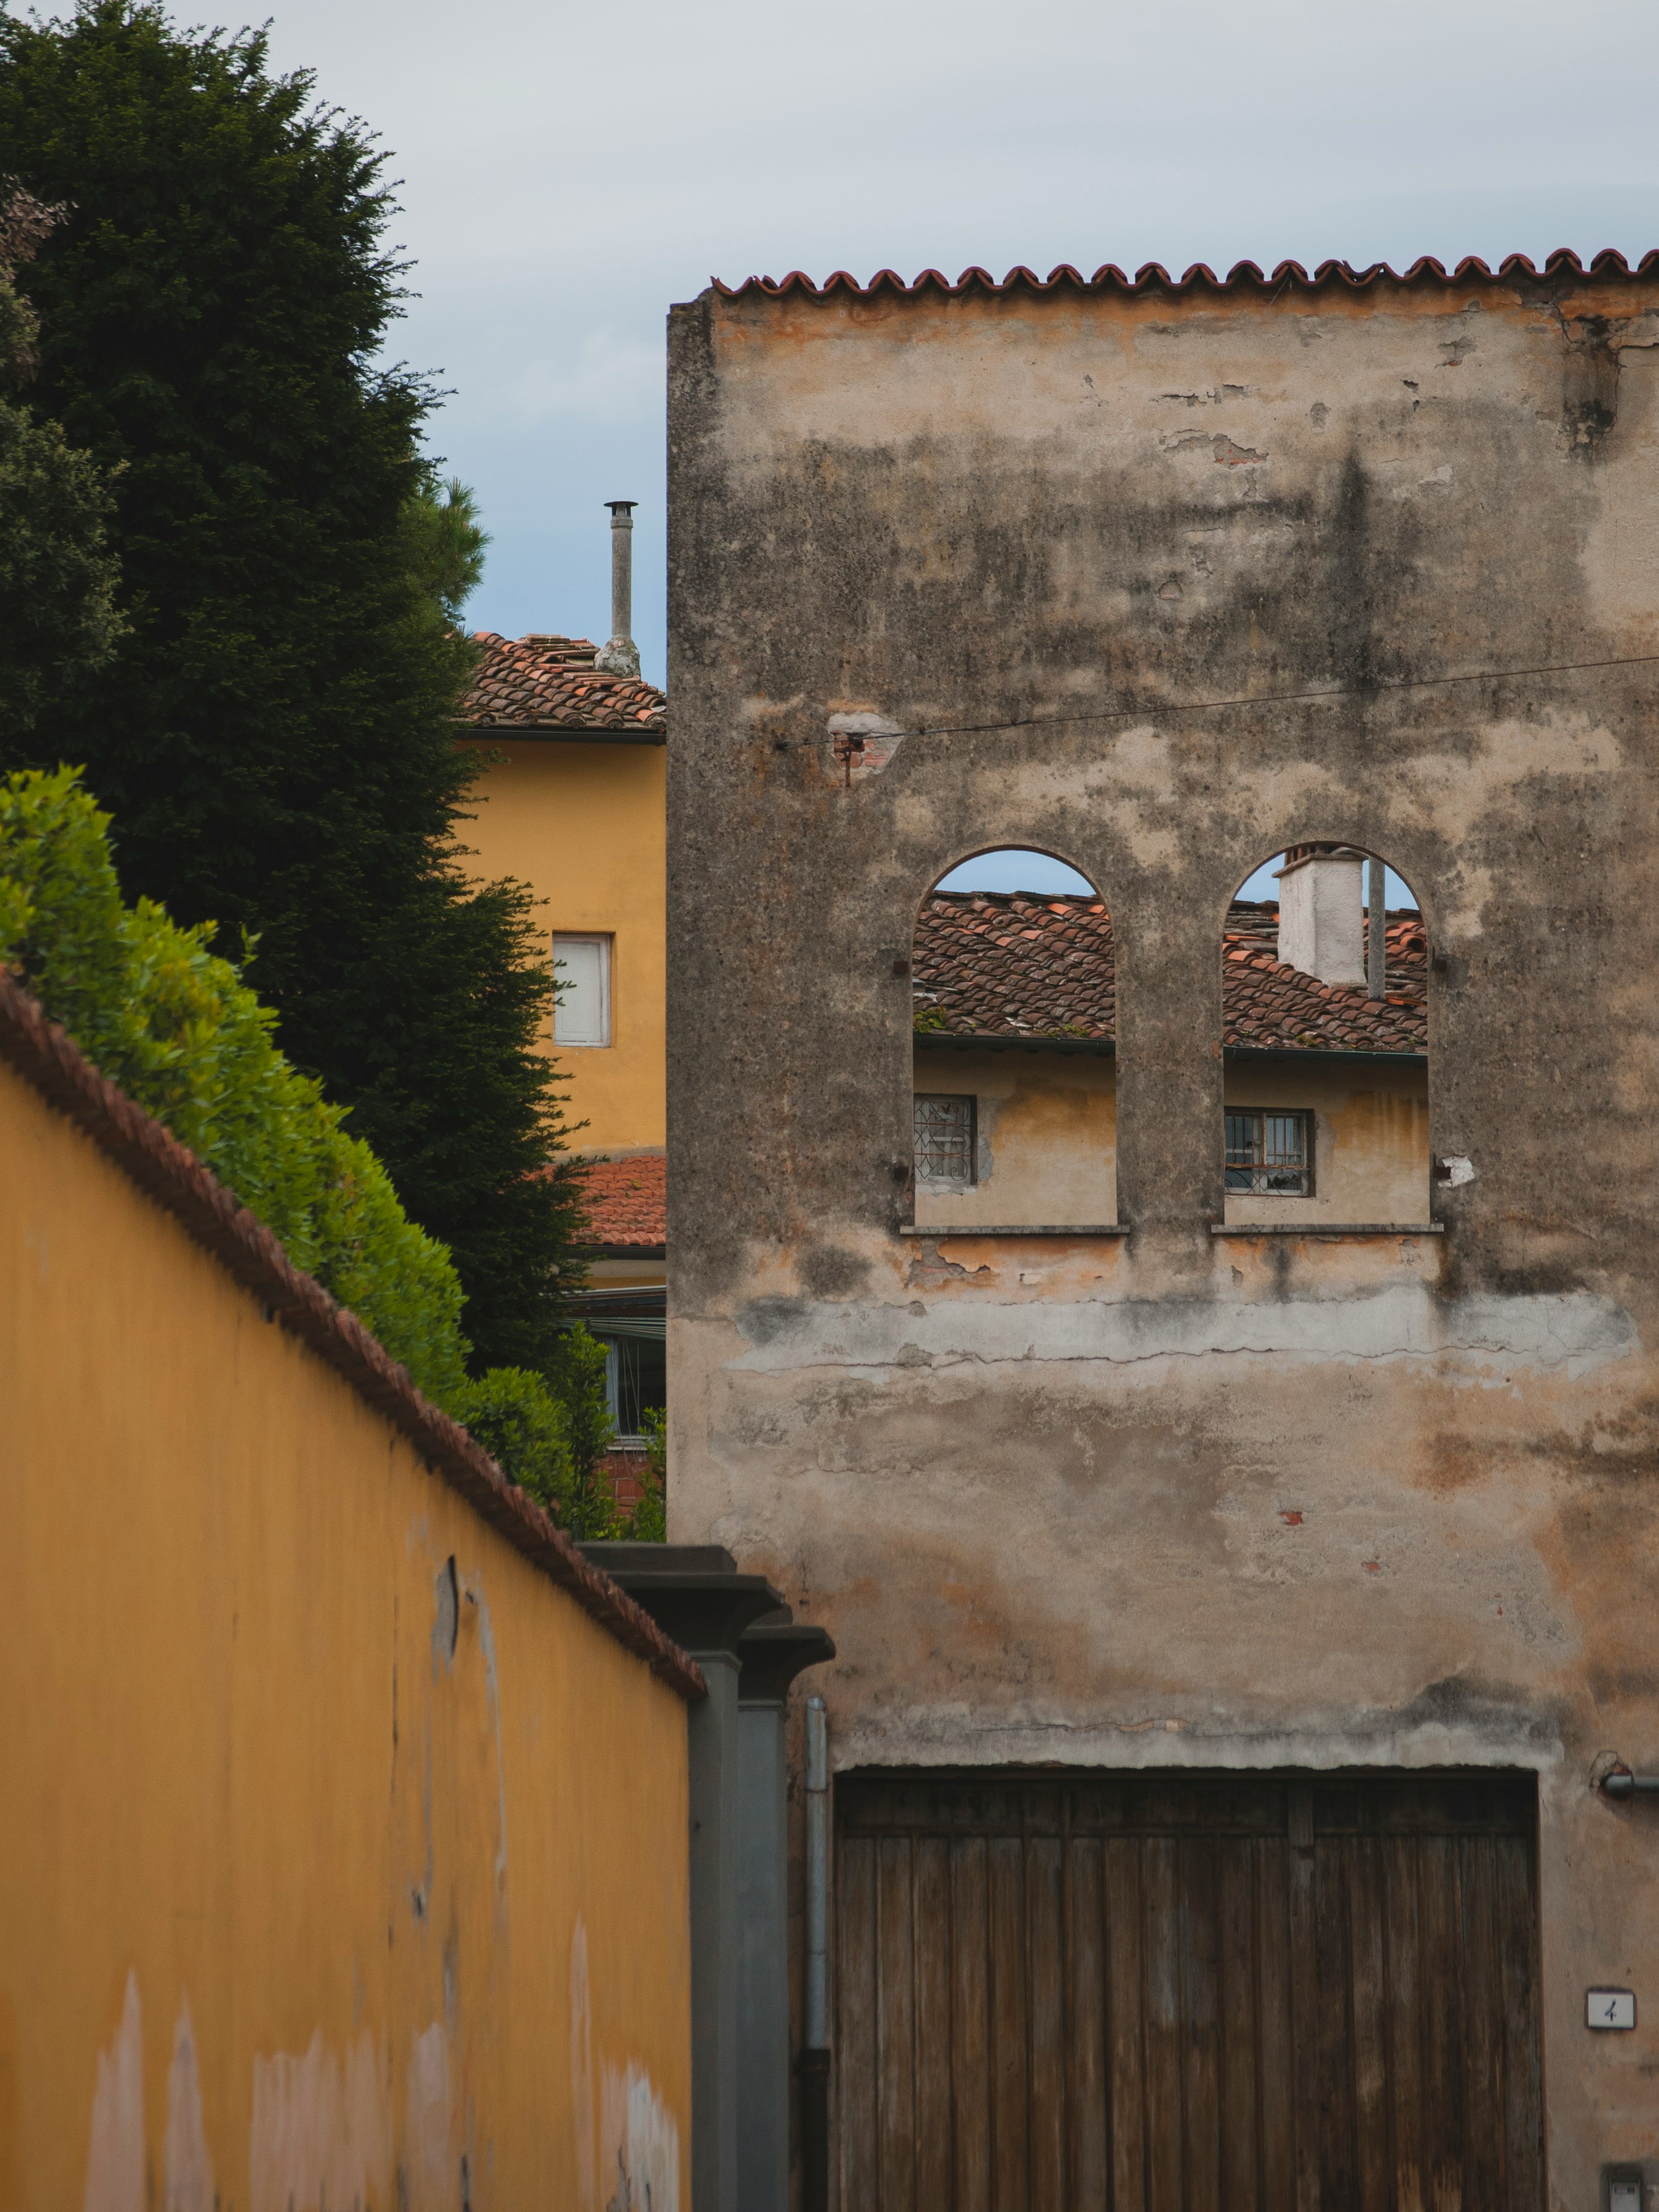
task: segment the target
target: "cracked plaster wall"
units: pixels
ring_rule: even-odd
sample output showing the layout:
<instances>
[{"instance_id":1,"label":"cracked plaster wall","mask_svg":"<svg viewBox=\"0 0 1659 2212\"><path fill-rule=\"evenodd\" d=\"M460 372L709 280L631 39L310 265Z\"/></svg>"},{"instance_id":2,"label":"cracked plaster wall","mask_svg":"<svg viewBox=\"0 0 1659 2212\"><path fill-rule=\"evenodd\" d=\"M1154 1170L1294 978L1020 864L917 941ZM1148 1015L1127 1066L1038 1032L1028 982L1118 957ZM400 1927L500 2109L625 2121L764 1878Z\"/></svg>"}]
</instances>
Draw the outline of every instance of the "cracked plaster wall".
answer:
<instances>
[{"instance_id":1,"label":"cracked plaster wall","mask_svg":"<svg viewBox=\"0 0 1659 2212\"><path fill-rule=\"evenodd\" d=\"M1602 1802L1587 1777L1604 1748L1659 1766L1659 1668L1652 1662L1659 837L1653 767L1659 621L1659 288L1568 279L1160 296L700 299L671 318L671 1514L677 1539L726 1543L835 1634L840 1658L823 1673L836 1763L1522 1764L1539 1771L1552 2186L1580 2202L1600 2160L1650 2150L1659 2034L1589 2039L1582 1990L1659 1957L1659 1820ZM1431 943L1430 1146L1470 1165L1435 1193L1443 1237L1328 1244L1211 1236L1221 1218L1218 933L1233 887L1285 843L1317 838L1383 853L1419 890ZM1097 883L1113 913L1118 957L1117 1185L1121 1242L908 1240L911 925L929 884L964 854L1002 844L1053 851Z\"/></svg>"}]
</instances>

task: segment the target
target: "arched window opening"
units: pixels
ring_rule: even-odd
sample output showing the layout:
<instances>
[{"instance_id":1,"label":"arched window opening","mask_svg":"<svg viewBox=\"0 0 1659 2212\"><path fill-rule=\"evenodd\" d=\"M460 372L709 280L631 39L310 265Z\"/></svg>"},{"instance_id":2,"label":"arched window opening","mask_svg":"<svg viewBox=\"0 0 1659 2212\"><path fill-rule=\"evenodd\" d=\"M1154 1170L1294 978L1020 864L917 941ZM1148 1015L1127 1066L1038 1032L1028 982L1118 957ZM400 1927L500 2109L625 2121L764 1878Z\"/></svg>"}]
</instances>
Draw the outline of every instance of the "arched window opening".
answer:
<instances>
[{"instance_id":1,"label":"arched window opening","mask_svg":"<svg viewBox=\"0 0 1659 2212\"><path fill-rule=\"evenodd\" d=\"M1426 939L1414 894L1383 860L1350 845L1328 842L1293 846L1249 877L1231 902L1223 939L1225 1221L1229 1226L1418 1226L1430 1219Z\"/></svg>"},{"instance_id":2,"label":"arched window opening","mask_svg":"<svg viewBox=\"0 0 1659 2212\"><path fill-rule=\"evenodd\" d=\"M915 1224L944 1232L1103 1227L1115 1224L1115 1012L1111 916L1094 885L1063 860L1024 848L998 848L952 867L926 896L917 920L912 964Z\"/></svg>"}]
</instances>

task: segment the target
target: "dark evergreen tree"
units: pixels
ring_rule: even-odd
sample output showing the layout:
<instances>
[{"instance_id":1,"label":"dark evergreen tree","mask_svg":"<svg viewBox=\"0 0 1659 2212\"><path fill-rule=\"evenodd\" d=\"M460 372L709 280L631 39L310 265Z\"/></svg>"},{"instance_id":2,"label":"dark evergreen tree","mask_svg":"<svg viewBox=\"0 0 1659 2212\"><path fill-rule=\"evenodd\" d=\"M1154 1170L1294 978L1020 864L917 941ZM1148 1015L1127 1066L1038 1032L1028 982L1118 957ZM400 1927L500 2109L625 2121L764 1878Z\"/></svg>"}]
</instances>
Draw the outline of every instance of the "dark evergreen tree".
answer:
<instances>
[{"instance_id":1,"label":"dark evergreen tree","mask_svg":"<svg viewBox=\"0 0 1659 2212\"><path fill-rule=\"evenodd\" d=\"M554 1292L569 1274L579 1206L548 1067L535 1048L550 1006L550 972L520 887L472 885L457 866L456 830L467 773L452 736L469 656L453 618L480 544L469 507L441 491L418 443L434 393L426 379L376 362L401 298L381 155L362 127L317 106L310 75L272 76L264 33L180 34L149 0L85 0L61 23L0 19L0 172L70 212L18 278L41 323L31 405L117 476L111 542L121 562L126 635L106 674L5 743L10 765L77 762L114 817L123 887L161 899L179 921L217 921L228 950L257 939L250 981L279 1011L283 1049L353 1109L352 1127L381 1155L410 1214L450 1246L469 1299L465 1319L478 1364L540 1364L550 1353Z\"/></svg>"},{"instance_id":2,"label":"dark evergreen tree","mask_svg":"<svg viewBox=\"0 0 1659 2212\"><path fill-rule=\"evenodd\" d=\"M38 421L13 398L31 380L38 364L36 319L15 289L14 277L62 216L15 185L0 184L0 741L30 732L46 702L72 696L76 686L108 661L121 627L113 605L118 570L106 541L111 504L107 483L90 457L70 446L57 423Z\"/></svg>"}]
</instances>

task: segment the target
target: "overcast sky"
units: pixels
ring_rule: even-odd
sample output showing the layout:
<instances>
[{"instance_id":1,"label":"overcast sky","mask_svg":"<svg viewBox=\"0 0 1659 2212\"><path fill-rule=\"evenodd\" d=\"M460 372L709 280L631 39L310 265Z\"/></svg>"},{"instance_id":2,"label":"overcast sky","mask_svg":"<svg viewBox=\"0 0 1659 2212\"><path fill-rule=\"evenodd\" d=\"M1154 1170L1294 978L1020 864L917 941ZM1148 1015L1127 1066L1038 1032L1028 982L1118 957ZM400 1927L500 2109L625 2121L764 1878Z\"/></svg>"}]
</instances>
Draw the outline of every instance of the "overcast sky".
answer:
<instances>
[{"instance_id":1,"label":"overcast sky","mask_svg":"<svg viewBox=\"0 0 1659 2212\"><path fill-rule=\"evenodd\" d=\"M433 444L478 492L495 544L469 618L479 628L608 635L607 497L637 497L636 629L647 675L664 671L662 392L665 310L719 276L961 268L1120 264L1387 259L1645 248L1659 242L1659 9L1651 0L1188 0L1179 8L1121 0L635 0L625 8L526 0L270 0L277 65L316 69L320 94L366 118L390 148L416 289L397 350L453 387Z\"/></svg>"}]
</instances>

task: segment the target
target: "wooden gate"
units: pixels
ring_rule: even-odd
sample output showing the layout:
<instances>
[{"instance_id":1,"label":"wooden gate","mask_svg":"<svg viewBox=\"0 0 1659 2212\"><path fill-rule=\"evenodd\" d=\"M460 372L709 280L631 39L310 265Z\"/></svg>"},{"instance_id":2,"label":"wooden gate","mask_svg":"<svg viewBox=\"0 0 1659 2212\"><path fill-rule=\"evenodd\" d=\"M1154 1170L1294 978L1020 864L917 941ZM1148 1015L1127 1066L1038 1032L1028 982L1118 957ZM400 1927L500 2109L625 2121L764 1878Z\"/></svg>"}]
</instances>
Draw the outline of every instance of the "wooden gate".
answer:
<instances>
[{"instance_id":1,"label":"wooden gate","mask_svg":"<svg viewBox=\"0 0 1659 2212\"><path fill-rule=\"evenodd\" d=\"M1158 1778L848 1778L838 1780L836 2068L842 2212L1537 2212L1543 2201L1534 1785L1532 1777L1204 1777Z\"/></svg>"}]
</instances>

